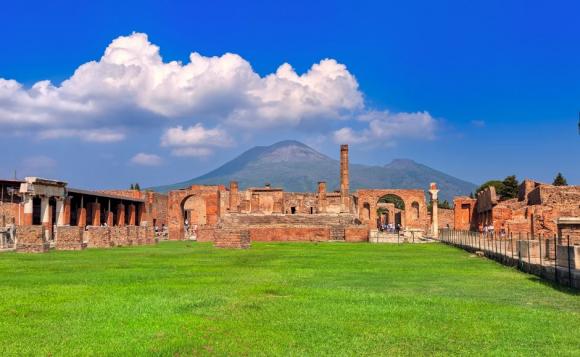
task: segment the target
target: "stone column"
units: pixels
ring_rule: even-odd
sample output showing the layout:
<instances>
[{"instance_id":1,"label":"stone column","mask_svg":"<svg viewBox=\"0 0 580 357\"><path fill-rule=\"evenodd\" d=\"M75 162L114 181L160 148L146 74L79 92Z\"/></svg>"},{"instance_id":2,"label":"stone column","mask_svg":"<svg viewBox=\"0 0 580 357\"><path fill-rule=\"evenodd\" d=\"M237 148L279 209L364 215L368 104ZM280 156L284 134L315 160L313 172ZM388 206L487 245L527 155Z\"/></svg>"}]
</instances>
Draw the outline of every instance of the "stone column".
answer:
<instances>
[{"instance_id":1,"label":"stone column","mask_svg":"<svg viewBox=\"0 0 580 357\"><path fill-rule=\"evenodd\" d=\"M117 206L117 226L124 226L125 224L125 206L121 203L120 202Z\"/></svg>"},{"instance_id":2,"label":"stone column","mask_svg":"<svg viewBox=\"0 0 580 357\"><path fill-rule=\"evenodd\" d=\"M41 198L41 224L45 227L49 229L51 224L50 219L50 212L49 197L43 196Z\"/></svg>"},{"instance_id":3,"label":"stone column","mask_svg":"<svg viewBox=\"0 0 580 357\"><path fill-rule=\"evenodd\" d=\"M136 223L136 208L134 204L130 204L129 207L129 225L135 225Z\"/></svg>"},{"instance_id":4,"label":"stone column","mask_svg":"<svg viewBox=\"0 0 580 357\"><path fill-rule=\"evenodd\" d=\"M81 206L78 208L77 213L77 226L82 227L84 228L87 224L87 212L85 207L84 206L83 198L81 196Z\"/></svg>"},{"instance_id":5,"label":"stone column","mask_svg":"<svg viewBox=\"0 0 580 357\"><path fill-rule=\"evenodd\" d=\"M23 221L23 225L32 225L33 223L33 197L30 195L25 195L24 200Z\"/></svg>"},{"instance_id":6,"label":"stone column","mask_svg":"<svg viewBox=\"0 0 580 357\"><path fill-rule=\"evenodd\" d=\"M61 197L57 197L56 200L56 214L57 218L56 223L57 221L57 226L61 226L65 225L64 220L65 222L64 215L65 215L64 208L64 204L65 198Z\"/></svg>"},{"instance_id":7,"label":"stone column","mask_svg":"<svg viewBox=\"0 0 580 357\"><path fill-rule=\"evenodd\" d=\"M91 225L94 226L100 226L101 224L101 216L100 203L96 202L95 201L92 205L91 209L92 213Z\"/></svg>"},{"instance_id":8,"label":"stone column","mask_svg":"<svg viewBox=\"0 0 580 357\"><path fill-rule=\"evenodd\" d=\"M436 183L431 183L430 186L429 192L431 196L432 210L432 212L431 233L433 237L437 237L438 235L438 195L439 189L438 191Z\"/></svg>"},{"instance_id":9,"label":"stone column","mask_svg":"<svg viewBox=\"0 0 580 357\"><path fill-rule=\"evenodd\" d=\"M70 225L71 219L71 197L67 197L64 201L63 214L63 225Z\"/></svg>"},{"instance_id":10,"label":"stone column","mask_svg":"<svg viewBox=\"0 0 580 357\"><path fill-rule=\"evenodd\" d=\"M349 151L348 145L341 145L340 152L340 184L341 206L341 212L346 213L350 212L349 195L349 178L348 149Z\"/></svg>"},{"instance_id":11,"label":"stone column","mask_svg":"<svg viewBox=\"0 0 580 357\"><path fill-rule=\"evenodd\" d=\"M318 183L318 213L325 213L326 211L326 183L325 181L321 181L319 182Z\"/></svg>"},{"instance_id":12,"label":"stone column","mask_svg":"<svg viewBox=\"0 0 580 357\"><path fill-rule=\"evenodd\" d=\"M231 212L238 212L239 199L238 188L238 182L236 181L230 181L229 206L230 213Z\"/></svg>"}]
</instances>

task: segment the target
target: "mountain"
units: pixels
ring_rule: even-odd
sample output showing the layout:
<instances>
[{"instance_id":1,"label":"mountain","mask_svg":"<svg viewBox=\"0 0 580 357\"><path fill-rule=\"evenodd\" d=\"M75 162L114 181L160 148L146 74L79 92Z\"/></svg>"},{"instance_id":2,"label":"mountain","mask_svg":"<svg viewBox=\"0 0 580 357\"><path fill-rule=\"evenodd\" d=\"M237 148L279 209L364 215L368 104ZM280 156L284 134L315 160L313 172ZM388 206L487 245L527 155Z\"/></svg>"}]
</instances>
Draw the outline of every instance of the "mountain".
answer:
<instances>
[{"instance_id":1,"label":"mountain","mask_svg":"<svg viewBox=\"0 0 580 357\"><path fill-rule=\"evenodd\" d=\"M315 192L318 181L326 181L328 190L339 189L339 161L322 154L304 144L297 141L283 141L269 146L258 146L249 150L218 168L206 174L184 182L152 188L154 191L164 192L189 186L193 184L222 184L226 185L232 180L237 180L241 189L248 187L260 187L269 182L274 187L283 187L286 191L303 192ZM451 201L454 195L467 195L475 190L476 185L459 179L408 159L397 159L384 166L370 166L350 163L350 185L352 191L361 188L418 188L427 190L430 182L436 182L441 190L439 199Z\"/></svg>"}]
</instances>

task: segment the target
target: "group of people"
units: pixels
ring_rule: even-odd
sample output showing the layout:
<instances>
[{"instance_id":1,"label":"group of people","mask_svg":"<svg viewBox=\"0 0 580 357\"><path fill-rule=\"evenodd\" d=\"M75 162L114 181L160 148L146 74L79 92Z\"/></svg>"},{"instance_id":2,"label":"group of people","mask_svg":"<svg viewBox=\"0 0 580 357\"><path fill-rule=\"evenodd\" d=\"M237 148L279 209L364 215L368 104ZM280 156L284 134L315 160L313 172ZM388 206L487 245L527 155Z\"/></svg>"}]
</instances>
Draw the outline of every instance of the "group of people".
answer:
<instances>
[{"instance_id":1,"label":"group of people","mask_svg":"<svg viewBox=\"0 0 580 357\"><path fill-rule=\"evenodd\" d=\"M384 232L390 233L394 233L402 231L402 227L401 224L396 224L396 225L392 223L387 224L385 223L379 223L378 227L379 231Z\"/></svg>"}]
</instances>

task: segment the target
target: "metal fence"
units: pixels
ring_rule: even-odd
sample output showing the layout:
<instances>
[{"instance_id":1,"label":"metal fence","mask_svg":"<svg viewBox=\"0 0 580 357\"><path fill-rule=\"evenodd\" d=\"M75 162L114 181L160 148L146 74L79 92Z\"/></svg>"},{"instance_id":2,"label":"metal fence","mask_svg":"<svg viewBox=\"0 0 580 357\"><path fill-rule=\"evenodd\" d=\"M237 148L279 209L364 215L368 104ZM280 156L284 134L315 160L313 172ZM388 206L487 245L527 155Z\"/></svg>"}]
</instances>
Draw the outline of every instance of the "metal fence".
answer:
<instances>
[{"instance_id":1,"label":"metal fence","mask_svg":"<svg viewBox=\"0 0 580 357\"><path fill-rule=\"evenodd\" d=\"M563 285L567 285L577 289L580 282L580 271L576 270L574 259L579 259L571 253L571 242L569 236L564 237L523 234L485 234L476 232L445 229L440 229L438 240L443 243L451 245L497 261L502 264L516 267L521 271L539 276ZM559 251L558 246L566 248ZM561 257L562 252L567 252Z\"/></svg>"}]
</instances>

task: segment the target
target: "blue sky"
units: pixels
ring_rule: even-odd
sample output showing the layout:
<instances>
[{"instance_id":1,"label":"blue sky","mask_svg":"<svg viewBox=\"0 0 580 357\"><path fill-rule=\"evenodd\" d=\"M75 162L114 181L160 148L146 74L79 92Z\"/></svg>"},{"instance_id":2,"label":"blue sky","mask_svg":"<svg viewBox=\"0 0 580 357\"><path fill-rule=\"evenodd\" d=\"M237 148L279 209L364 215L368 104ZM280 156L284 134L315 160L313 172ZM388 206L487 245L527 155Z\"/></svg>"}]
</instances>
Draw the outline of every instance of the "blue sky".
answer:
<instances>
[{"instance_id":1,"label":"blue sky","mask_svg":"<svg viewBox=\"0 0 580 357\"><path fill-rule=\"evenodd\" d=\"M298 139L335 158L341 141L351 143L351 162L383 165L396 158L408 158L475 183L514 174L549 182L560 170L571 184L580 184L580 137L577 127L580 104L580 28L577 24L580 3L572 1L510 1L302 2L182 2L126 1L3 3L0 39L0 127L1 133L0 177L38 175L68 180L76 188L124 187L137 180L143 186L173 183L203 174L255 145L267 145L283 139ZM190 63L192 51L198 53L194 64Z\"/></svg>"}]
</instances>

